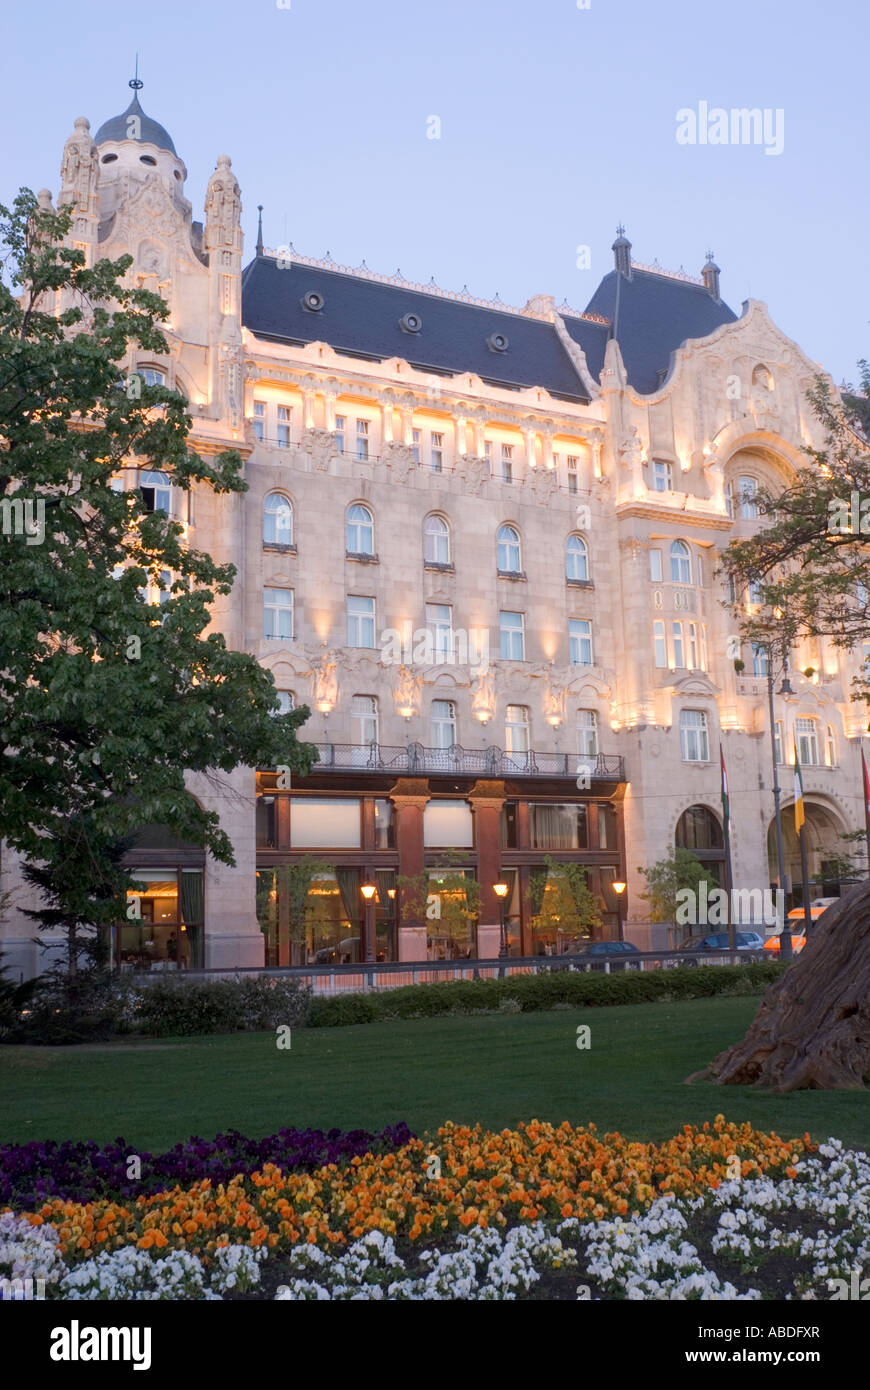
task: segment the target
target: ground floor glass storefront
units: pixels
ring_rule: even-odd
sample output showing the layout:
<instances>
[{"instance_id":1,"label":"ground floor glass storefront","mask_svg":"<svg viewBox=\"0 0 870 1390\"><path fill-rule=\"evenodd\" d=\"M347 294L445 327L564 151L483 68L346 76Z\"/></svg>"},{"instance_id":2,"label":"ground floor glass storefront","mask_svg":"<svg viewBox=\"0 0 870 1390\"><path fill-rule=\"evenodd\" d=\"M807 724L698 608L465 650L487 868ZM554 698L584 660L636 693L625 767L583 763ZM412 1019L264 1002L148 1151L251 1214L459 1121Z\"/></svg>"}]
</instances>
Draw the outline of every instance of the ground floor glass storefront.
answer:
<instances>
[{"instance_id":1,"label":"ground floor glass storefront","mask_svg":"<svg viewBox=\"0 0 870 1390\"><path fill-rule=\"evenodd\" d=\"M203 964L204 908L202 868L154 867L131 867L133 886L128 890L126 917L113 928L112 957L115 965L122 970L162 970L200 968Z\"/></svg>"}]
</instances>

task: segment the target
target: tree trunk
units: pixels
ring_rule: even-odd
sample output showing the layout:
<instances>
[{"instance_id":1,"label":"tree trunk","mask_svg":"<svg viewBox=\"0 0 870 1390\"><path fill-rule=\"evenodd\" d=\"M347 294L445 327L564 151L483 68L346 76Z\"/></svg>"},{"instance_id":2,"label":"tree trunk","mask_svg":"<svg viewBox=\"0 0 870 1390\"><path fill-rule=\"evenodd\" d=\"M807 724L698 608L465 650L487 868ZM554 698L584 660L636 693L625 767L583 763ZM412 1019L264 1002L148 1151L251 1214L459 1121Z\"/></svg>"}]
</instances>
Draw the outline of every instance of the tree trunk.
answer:
<instances>
[{"instance_id":1,"label":"tree trunk","mask_svg":"<svg viewBox=\"0 0 870 1390\"><path fill-rule=\"evenodd\" d=\"M712 1080L720 1084L759 1086L783 1093L803 1089L864 1089L870 1080L870 882L856 887L818 919L805 947L785 973L768 990L744 1039L717 1056L708 1067L687 1080Z\"/></svg>"}]
</instances>

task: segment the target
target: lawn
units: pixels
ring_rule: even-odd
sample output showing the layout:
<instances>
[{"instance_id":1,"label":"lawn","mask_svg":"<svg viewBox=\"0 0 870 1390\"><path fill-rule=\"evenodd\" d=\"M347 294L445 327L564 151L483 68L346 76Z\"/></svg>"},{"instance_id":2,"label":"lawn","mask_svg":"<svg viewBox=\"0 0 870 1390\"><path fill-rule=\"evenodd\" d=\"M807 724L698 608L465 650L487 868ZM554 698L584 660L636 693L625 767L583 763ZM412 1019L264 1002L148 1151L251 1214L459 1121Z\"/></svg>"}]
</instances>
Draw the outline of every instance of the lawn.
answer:
<instances>
[{"instance_id":1,"label":"lawn","mask_svg":"<svg viewBox=\"0 0 870 1390\"><path fill-rule=\"evenodd\" d=\"M533 1117L554 1122L589 1123L639 1139L665 1139L683 1125L711 1119L717 1114L789 1137L809 1131L816 1140L834 1135L850 1145L870 1148L870 1094L807 1092L778 1097L743 1088L685 1084L685 1078L744 1032L757 1007L758 999L717 997L703 1000L522 1014L438 1018L294 1032L290 1050L278 1050L273 1034L242 1034L71 1048L0 1048L0 1141L59 1139L107 1141L122 1136L141 1151L157 1151L193 1134L209 1137L231 1127L258 1138L284 1126L377 1129L404 1119L417 1133L451 1120L499 1129ZM581 1022L591 1027L591 1049L577 1050L576 1030Z\"/></svg>"}]
</instances>

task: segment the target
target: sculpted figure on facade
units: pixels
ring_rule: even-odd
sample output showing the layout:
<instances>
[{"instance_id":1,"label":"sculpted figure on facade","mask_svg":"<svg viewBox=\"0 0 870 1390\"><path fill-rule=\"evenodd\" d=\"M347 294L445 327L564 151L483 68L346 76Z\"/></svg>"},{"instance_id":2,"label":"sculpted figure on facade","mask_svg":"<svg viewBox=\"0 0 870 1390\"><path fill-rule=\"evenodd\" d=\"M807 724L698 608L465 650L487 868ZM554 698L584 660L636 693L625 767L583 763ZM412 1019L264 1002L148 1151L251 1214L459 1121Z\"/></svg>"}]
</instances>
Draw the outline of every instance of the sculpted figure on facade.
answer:
<instances>
[{"instance_id":1,"label":"sculpted figure on facade","mask_svg":"<svg viewBox=\"0 0 870 1390\"><path fill-rule=\"evenodd\" d=\"M205 204L207 224L212 235L212 245L237 245L237 235L241 218L241 203L239 186L231 170L230 156L220 155L217 162L217 169L209 181Z\"/></svg>"},{"instance_id":2,"label":"sculpted figure on facade","mask_svg":"<svg viewBox=\"0 0 870 1390\"><path fill-rule=\"evenodd\" d=\"M66 140L62 161L61 172L62 187L58 203L73 203L81 208L90 210L91 200L96 190L98 175L97 153L90 134L90 124L87 118L80 117L75 120L75 133Z\"/></svg>"}]
</instances>

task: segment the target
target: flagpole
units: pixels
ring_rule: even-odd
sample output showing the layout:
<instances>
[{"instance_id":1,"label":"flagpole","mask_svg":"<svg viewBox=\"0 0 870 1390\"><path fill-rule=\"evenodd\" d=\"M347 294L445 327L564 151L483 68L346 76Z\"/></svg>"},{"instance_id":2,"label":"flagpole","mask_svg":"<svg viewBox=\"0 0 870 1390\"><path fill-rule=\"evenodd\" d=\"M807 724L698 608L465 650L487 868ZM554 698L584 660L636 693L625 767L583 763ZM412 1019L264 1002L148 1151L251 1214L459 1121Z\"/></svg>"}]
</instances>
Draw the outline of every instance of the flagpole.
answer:
<instances>
[{"instance_id":1,"label":"flagpole","mask_svg":"<svg viewBox=\"0 0 870 1390\"><path fill-rule=\"evenodd\" d=\"M863 782L866 847L867 845L868 876L870 876L870 779L862 745L861 751Z\"/></svg>"},{"instance_id":2,"label":"flagpole","mask_svg":"<svg viewBox=\"0 0 870 1390\"><path fill-rule=\"evenodd\" d=\"M801 864L805 941L808 942L812 923L810 907L808 873L805 839L805 827L806 823L802 775L795 738L794 743L795 771L795 827L799 843Z\"/></svg>"},{"instance_id":3,"label":"flagpole","mask_svg":"<svg viewBox=\"0 0 870 1390\"><path fill-rule=\"evenodd\" d=\"M810 904L806 848L804 835L805 831L805 822L801 827L798 836L800 848L803 896L803 901L805 936L807 943L809 940L812 923Z\"/></svg>"},{"instance_id":4,"label":"flagpole","mask_svg":"<svg viewBox=\"0 0 870 1390\"><path fill-rule=\"evenodd\" d=\"M730 817L730 804L723 748L720 740L721 795L723 806L725 860L726 893L729 939L729 947L731 954L731 964L737 964L736 952L737 948L735 923L733 919L732 900L733 878L731 856Z\"/></svg>"}]
</instances>

